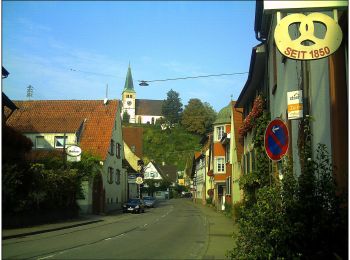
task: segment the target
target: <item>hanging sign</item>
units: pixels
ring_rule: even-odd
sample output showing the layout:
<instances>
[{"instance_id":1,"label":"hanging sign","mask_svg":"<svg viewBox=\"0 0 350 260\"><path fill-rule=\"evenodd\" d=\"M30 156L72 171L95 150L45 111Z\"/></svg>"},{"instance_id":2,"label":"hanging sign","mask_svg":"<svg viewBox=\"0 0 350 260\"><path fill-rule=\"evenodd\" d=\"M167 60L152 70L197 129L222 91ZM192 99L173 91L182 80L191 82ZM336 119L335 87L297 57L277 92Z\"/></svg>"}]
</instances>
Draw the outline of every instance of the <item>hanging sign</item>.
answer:
<instances>
[{"instance_id":1,"label":"hanging sign","mask_svg":"<svg viewBox=\"0 0 350 260\"><path fill-rule=\"evenodd\" d=\"M73 145L69 146L68 146L65 151L66 151L66 154L73 157L79 156L82 152L81 148L77 146Z\"/></svg>"},{"instance_id":2,"label":"hanging sign","mask_svg":"<svg viewBox=\"0 0 350 260\"><path fill-rule=\"evenodd\" d=\"M283 55L292 59L301 60L310 60L323 58L329 56L337 50L342 41L342 32L340 27L336 21L329 16L321 13L312 13L308 15L300 14L294 14L288 15L279 21L275 29L274 35L276 46ZM291 26L296 24L299 24L299 32L300 36L296 39L292 39L289 30ZM324 37L318 36L315 35L315 26L323 27L325 31Z\"/></svg>"},{"instance_id":3,"label":"hanging sign","mask_svg":"<svg viewBox=\"0 0 350 260\"><path fill-rule=\"evenodd\" d=\"M136 184L140 184L139 185L143 183L143 178L141 177L136 177L136 182L135 180Z\"/></svg>"},{"instance_id":4,"label":"hanging sign","mask_svg":"<svg viewBox=\"0 0 350 260\"><path fill-rule=\"evenodd\" d=\"M271 160L277 161L281 160L286 153L288 149L289 141L289 136L287 127L284 122L280 119L273 119L268 125L265 132L265 136L264 143L266 152L268 156Z\"/></svg>"},{"instance_id":5,"label":"hanging sign","mask_svg":"<svg viewBox=\"0 0 350 260\"><path fill-rule=\"evenodd\" d=\"M302 90L297 90L299 91L293 91L287 92L287 96L288 112L288 118L289 120L302 118L303 116L303 105L302 94Z\"/></svg>"}]
</instances>

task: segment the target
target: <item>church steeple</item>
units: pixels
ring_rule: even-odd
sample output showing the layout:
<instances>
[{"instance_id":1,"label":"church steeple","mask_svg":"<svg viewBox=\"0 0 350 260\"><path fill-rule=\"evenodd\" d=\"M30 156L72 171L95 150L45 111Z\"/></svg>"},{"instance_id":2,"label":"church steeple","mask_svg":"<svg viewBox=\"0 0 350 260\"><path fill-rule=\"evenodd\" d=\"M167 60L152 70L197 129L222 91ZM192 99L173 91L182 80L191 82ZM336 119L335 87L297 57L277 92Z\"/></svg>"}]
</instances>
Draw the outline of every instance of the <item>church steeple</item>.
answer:
<instances>
[{"instance_id":1,"label":"church steeple","mask_svg":"<svg viewBox=\"0 0 350 260\"><path fill-rule=\"evenodd\" d=\"M135 93L131 71L130 62L129 65L126 78L125 84L123 92L124 94L124 92Z\"/></svg>"}]
</instances>

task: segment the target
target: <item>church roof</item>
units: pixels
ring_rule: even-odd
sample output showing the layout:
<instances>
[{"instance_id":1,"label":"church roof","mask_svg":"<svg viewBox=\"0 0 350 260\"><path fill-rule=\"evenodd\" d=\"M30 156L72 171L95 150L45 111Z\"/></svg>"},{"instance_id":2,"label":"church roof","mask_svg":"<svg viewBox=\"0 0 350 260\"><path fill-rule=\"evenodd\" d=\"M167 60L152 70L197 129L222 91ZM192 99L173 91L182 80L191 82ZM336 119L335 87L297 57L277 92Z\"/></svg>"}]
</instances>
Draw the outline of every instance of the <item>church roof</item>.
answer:
<instances>
[{"instance_id":1,"label":"church roof","mask_svg":"<svg viewBox=\"0 0 350 260\"><path fill-rule=\"evenodd\" d=\"M162 106L164 101L162 100L154 100L140 99L136 99L135 103L136 111L135 110L136 115L145 115L162 116Z\"/></svg>"},{"instance_id":2,"label":"church roof","mask_svg":"<svg viewBox=\"0 0 350 260\"><path fill-rule=\"evenodd\" d=\"M129 65L126 78L125 84L123 92L128 91L126 92L131 92L135 93L134 87L133 85L133 81L131 71L130 65Z\"/></svg>"}]
</instances>

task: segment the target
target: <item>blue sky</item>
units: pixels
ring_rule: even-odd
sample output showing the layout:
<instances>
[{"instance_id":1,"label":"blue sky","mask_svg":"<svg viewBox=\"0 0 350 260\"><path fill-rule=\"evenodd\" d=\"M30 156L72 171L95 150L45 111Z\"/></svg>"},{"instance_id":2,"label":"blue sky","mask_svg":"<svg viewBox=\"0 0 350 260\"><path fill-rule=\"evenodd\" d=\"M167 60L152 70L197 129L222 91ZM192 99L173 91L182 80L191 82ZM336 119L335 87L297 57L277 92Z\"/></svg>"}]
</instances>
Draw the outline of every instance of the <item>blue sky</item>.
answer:
<instances>
[{"instance_id":1,"label":"blue sky","mask_svg":"<svg viewBox=\"0 0 350 260\"><path fill-rule=\"evenodd\" d=\"M131 66L137 98L144 99L166 99L167 93L171 88L179 93L183 104L187 105L189 98L198 98L208 103L217 111L227 105L233 94L233 100L237 99L247 79L248 74L150 83L147 87L140 87L137 80L152 80L224 73L247 72L249 69L251 50L258 42L255 38L254 29L255 1L205 1L189 2L161 1L147 2L143 1L127 2L113 1L109 2L85 1L72 2L66 1L59 2L27 1L10 2L2 1L2 64L10 73L9 77L2 81L2 89L12 100L26 100L27 85L32 85L34 89L32 99L103 99L106 94L106 87L108 83L108 99L120 99L124 85L129 61Z\"/></svg>"}]
</instances>

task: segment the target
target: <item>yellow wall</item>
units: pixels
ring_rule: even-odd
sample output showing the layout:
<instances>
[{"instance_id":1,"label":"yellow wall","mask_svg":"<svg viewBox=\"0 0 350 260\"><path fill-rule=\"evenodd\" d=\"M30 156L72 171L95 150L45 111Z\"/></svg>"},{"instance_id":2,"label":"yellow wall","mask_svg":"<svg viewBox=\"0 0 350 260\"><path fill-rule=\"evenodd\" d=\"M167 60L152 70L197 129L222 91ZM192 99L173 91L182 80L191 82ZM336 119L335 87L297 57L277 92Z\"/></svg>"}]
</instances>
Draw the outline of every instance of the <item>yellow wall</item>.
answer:
<instances>
[{"instance_id":1,"label":"yellow wall","mask_svg":"<svg viewBox=\"0 0 350 260\"><path fill-rule=\"evenodd\" d=\"M47 149L54 149L55 140L55 136L64 136L64 133L25 133L25 136L31 139L33 143L33 149L36 149L36 137L39 136L44 136L45 141L47 141L47 145L48 145ZM66 145L69 145L76 144L76 137L75 133L66 133L67 141L66 140Z\"/></svg>"}]
</instances>

